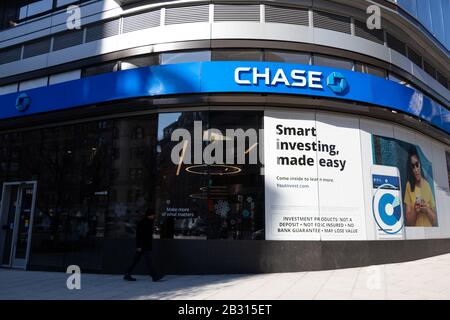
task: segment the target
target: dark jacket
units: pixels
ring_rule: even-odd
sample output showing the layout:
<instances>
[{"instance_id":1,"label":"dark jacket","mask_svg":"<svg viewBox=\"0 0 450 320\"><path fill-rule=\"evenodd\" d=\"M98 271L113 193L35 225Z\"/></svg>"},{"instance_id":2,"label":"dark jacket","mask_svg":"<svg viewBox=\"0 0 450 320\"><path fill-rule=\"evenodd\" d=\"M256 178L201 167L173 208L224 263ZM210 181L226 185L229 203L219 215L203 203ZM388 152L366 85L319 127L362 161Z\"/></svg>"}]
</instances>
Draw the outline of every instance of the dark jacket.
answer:
<instances>
[{"instance_id":1,"label":"dark jacket","mask_svg":"<svg viewBox=\"0 0 450 320\"><path fill-rule=\"evenodd\" d=\"M153 220L145 217L145 218L141 220L137 223L136 238L136 244L137 248L141 248L145 250L151 250L152 248L153 230Z\"/></svg>"}]
</instances>

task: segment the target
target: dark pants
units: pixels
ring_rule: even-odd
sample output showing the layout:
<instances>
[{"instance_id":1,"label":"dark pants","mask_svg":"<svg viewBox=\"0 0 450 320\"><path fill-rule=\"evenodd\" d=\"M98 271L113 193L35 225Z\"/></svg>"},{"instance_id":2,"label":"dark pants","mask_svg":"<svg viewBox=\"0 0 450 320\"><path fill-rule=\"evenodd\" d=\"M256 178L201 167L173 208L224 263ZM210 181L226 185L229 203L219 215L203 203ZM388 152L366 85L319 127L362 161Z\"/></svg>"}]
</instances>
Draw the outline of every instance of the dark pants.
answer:
<instances>
[{"instance_id":1,"label":"dark pants","mask_svg":"<svg viewBox=\"0 0 450 320\"><path fill-rule=\"evenodd\" d=\"M141 259L143 255L144 256L148 272L149 272L150 276L155 277L156 273L155 269L153 265L152 252L150 249L143 249L140 251L136 251L132 263L127 270L127 274L130 276L135 267Z\"/></svg>"}]
</instances>

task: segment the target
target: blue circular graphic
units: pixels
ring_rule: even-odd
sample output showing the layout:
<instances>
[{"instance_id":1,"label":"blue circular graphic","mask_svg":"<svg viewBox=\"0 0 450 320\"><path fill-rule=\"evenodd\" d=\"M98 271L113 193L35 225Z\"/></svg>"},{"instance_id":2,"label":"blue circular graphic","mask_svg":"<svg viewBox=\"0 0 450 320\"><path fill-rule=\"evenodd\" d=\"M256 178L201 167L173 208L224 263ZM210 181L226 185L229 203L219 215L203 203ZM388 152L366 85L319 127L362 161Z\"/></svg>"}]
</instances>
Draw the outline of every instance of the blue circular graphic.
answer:
<instances>
[{"instance_id":1,"label":"blue circular graphic","mask_svg":"<svg viewBox=\"0 0 450 320\"><path fill-rule=\"evenodd\" d=\"M391 226L395 225L399 220L400 222L401 214L400 205L398 204L394 207L393 208L393 214L388 214L387 211L387 206L389 205L393 205L396 199L392 194L386 193L380 199L378 205L378 210L380 217L385 224Z\"/></svg>"},{"instance_id":2,"label":"blue circular graphic","mask_svg":"<svg viewBox=\"0 0 450 320\"><path fill-rule=\"evenodd\" d=\"M383 193L383 188L388 187L394 189L396 188L389 184L383 184L377 188L372 200L372 208L373 216L377 225L381 230L387 234L396 234L400 232L403 228L403 223L401 223L402 214L401 209L401 201L397 197L390 193ZM398 223L398 228L395 230L393 230L389 227L397 225ZM378 192L383 194L378 198L377 196ZM389 210L391 212L386 212Z\"/></svg>"},{"instance_id":3,"label":"blue circular graphic","mask_svg":"<svg viewBox=\"0 0 450 320\"><path fill-rule=\"evenodd\" d=\"M22 112L26 111L29 107L31 103L31 98L25 93L20 93L16 100L16 104L15 106L18 111Z\"/></svg>"}]
</instances>

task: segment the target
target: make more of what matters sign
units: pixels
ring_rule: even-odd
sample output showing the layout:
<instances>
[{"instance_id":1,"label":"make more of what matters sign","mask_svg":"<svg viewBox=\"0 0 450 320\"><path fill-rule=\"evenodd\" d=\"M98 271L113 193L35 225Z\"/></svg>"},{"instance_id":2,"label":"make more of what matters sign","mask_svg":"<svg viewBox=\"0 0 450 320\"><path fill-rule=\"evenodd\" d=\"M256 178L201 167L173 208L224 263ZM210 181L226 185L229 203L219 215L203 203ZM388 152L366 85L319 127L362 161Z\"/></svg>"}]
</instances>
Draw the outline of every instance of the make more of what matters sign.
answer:
<instances>
[{"instance_id":1,"label":"make more of what matters sign","mask_svg":"<svg viewBox=\"0 0 450 320\"><path fill-rule=\"evenodd\" d=\"M266 111L264 119L264 137L266 237L267 240L366 240L364 210L364 201L359 126L358 119L322 113L308 112L284 112Z\"/></svg>"}]
</instances>

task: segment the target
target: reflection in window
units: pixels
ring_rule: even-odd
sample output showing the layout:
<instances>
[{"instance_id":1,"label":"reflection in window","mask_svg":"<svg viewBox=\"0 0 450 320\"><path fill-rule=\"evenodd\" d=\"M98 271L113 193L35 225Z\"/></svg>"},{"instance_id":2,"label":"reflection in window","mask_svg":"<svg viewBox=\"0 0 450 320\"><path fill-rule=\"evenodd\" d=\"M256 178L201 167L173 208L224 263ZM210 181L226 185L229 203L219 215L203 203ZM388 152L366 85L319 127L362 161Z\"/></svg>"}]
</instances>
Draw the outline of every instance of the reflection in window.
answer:
<instances>
[{"instance_id":1,"label":"reflection in window","mask_svg":"<svg viewBox=\"0 0 450 320\"><path fill-rule=\"evenodd\" d=\"M390 80L396 82L400 84L414 89L413 85L405 79L400 76L397 75L392 73L389 73L388 80Z\"/></svg>"},{"instance_id":2,"label":"reflection in window","mask_svg":"<svg viewBox=\"0 0 450 320\"><path fill-rule=\"evenodd\" d=\"M167 64L172 64L190 62L197 62L210 61L211 59L211 52L209 51L187 51L185 52L164 53L160 55L160 60L162 65Z\"/></svg>"},{"instance_id":3,"label":"reflection in window","mask_svg":"<svg viewBox=\"0 0 450 320\"><path fill-rule=\"evenodd\" d=\"M182 142L182 149L185 153L180 153L180 162L176 163L172 162L172 150L181 142L172 140L172 134L175 130L180 129L194 137L194 121L200 121L199 126L200 132L206 128L208 112L184 112L182 113L167 113L159 114L158 125L158 146L157 161L158 183L156 212L159 216L160 227L156 234L161 238L178 239L188 238L193 239L206 239L207 233L206 227L207 215L207 205L206 198L197 196L200 190L206 190L207 184L207 176L200 174L189 175L186 169L189 165L182 162L194 156L193 143ZM199 140L201 148L204 142Z\"/></svg>"},{"instance_id":4,"label":"reflection in window","mask_svg":"<svg viewBox=\"0 0 450 320\"><path fill-rule=\"evenodd\" d=\"M307 53L301 53L285 51L266 51L264 54L265 58L264 59L265 61L276 62L281 62L299 64L310 64L311 54Z\"/></svg>"},{"instance_id":5,"label":"reflection in window","mask_svg":"<svg viewBox=\"0 0 450 320\"><path fill-rule=\"evenodd\" d=\"M264 239L264 208L263 183L259 163L249 164L251 150L257 153L258 131L262 123L262 113L240 112L238 118L235 112L185 112L176 113L160 114L158 128L158 183L159 187L157 212L159 216L160 230L159 236L163 238L180 239L186 238L195 239ZM204 160L206 150L214 144L226 156L231 155L231 164L218 156L214 164L207 165ZM237 138L231 135L227 136L227 129L232 130L240 129L254 131L254 139L248 136L241 150L237 146ZM194 140L171 141L172 135L178 129L184 129L178 132L189 133ZM171 157L175 147L180 157L175 164ZM236 164L239 152L243 153L245 160L243 164ZM216 129L221 131L213 134L206 129ZM227 144L227 141L234 141L234 147ZM193 163L196 156L200 156L199 162ZM198 121L197 126L193 124Z\"/></svg>"},{"instance_id":6,"label":"reflection in window","mask_svg":"<svg viewBox=\"0 0 450 320\"><path fill-rule=\"evenodd\" d=\"M215 61L262 61L262 50L254 50L232 49L218 49L212 51L212 60Z\"/></svg>"},{"instance_id":7,"label":"reflection in window","mask_svg":"<svg viewBox=\"0 0 450 320\"><path fill-rule=\"evenodd\" d=\"M208 180L208 227L208 239L224 239L247 240L264 238L264 190L263 177L261 173L261 166L257 161L252 165L250 157L252 151L258 157L259 137L251 133L258 133L262 125L262 113L256 112L239 112L239 119L236 118L236 112L210 112L209 119L211 128L217 129L224 134L228 130L237 130L241 129L248 133L244 147L241 151L238 146L240 141L230 134L225 134L223 140L229 141L234 139L234 148L228 148L224 142L224 154L232 153L235 163L243 150L245 157L245 164L232 165L241 170L235 174L222 174L211 168ZM231 171L227 166L220 170Z\"/></svg>"},{"instance_id":8,"label":"reflection in window","mask_svg":"<svg viewBox=\"0 0 450 320\"><path fill-rule=\"evenodd\" d=\"M314 65L320 66L324 66L343 69L352 70L353 68L353 61L327 56L313 54L313 59Z\"/></svg>"},{"instance_id":9,"label":"reflection in window","mask_svg":"<svg viewBox=\"0 0 450 320\"><path fill-rule=\"evenodd\" d=\"M115 196L115 201L110 201L108 213L108 226L107 231L109 237L118 238L133 238L135 234L136 223L142 216L146 210L155 206L155 175L156 169L155 160L155 155L157 120L156 114L134 118L115 120L113 132L117 132L113 137L114 162L113 169L114 174L117 178L110 182L110 190Z\"/></svg>"},{"instance_id":10,"label":"reflection in window","mask_svg":"<svg viewBox=\"0 0 450 320\"><path fill-rule=\"evenodd\" d=\"M53 5L53 0L41 0L37 1L24 1L29 4L24 5L24 4L20 6L19 13L19 19L22 20L44 12L49 11L52 9Z\"/></svg>"},{"instance_id":11,"label":"reflection in window","mask_svg":"<svg viewBox=\"0 0 450 320\"><path fill-rule=\"evenodd\" d=\"M147 56L143 56L127 59L122 61L121 64L121 69L123 70L127 70L137 68L151 66L160 64L159 63L159 55L145 55Z\"/></svg>"},{"instance_id":12,"label":"reflection in window","mask_svg":"<svg viewBox=\"0 0 450 320\"><path fill-rule=\"evenodd\" d=\"M386 72L384 69L375 67L370 65L367 65L356 62L355 65L355 71L362 72L362 73L371 74L379 77L386 78Z\"/></svg>"},{"instance_id":13,"label":"reflection in window","mask_svg":"<svg viewBox=\"0 0 450 320\"><path fill-rule=\"evenodd\" d=\"M92 76L100 74L118 71L118 62L114 61L115 62L111 62L103 64L85 68L83 72L83 76L86 77Z\"/></svg>"},{"instance_id":14,"label":"reflection in window","mask_svg":"<svg viewBox=\"0 0 450 320\"><path fill-rule=\"evenodd\" d=\"M156 136L156 115L110 121L97 121L79 124L4 135L0 134L1 147L0 152L0 183L7 181L37 181L39 190L33 227L33 237L30 260L30 265L64 267L66 263L73 262L83 268L97 270L102 269L102 238L135 238L135 222L147 208L154 207L155 159L154 151ZM137 127L142 128L143 139L132 140L130 135L114 135L114 131L129 132ZM139 150L139 156L131 159L127 156L132 148ZM114 159L113 150L125 156Z\"/></svg>"}]
</instances>

